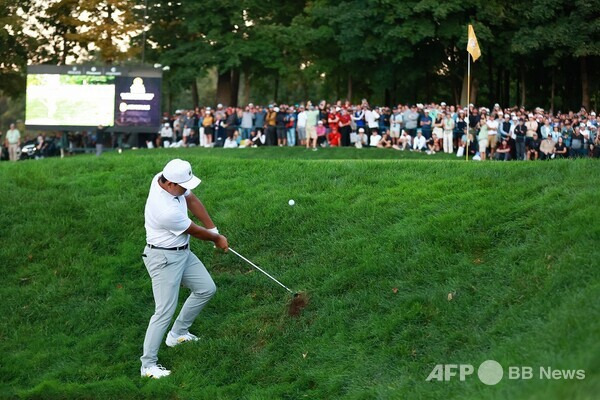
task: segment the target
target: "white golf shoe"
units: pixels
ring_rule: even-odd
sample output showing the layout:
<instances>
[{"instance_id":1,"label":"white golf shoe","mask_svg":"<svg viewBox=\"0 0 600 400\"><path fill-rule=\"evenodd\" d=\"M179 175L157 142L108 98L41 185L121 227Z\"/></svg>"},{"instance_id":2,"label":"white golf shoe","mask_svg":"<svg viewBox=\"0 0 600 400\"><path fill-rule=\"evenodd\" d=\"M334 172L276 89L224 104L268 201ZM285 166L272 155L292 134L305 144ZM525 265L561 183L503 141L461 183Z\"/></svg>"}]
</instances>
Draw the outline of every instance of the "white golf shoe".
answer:
<instances>
[{"instance_id":1,"label":"white golf shoe","mask_svg":"<svg viewBox=\"0 0 600 400\"><path fill-rule=\"evenodd\" d=\"M167 336L165 341L166 345L170 347L174 347L182 343L187 342L194 341L198 341L199 339L198 337L188 332L186 334L179 336L174 335L171 331L170 331Z\"/></svg>"},{"instance_id":2,"label":"white golf shoe","mask_svg":"<svg viewBox=\"0 0 600 400\"><path fill-rule=\"evenodd\" d=\"M141 376L155 379L159 379L166 376L170 375L171 371L166 369L161 365L159 364L148 367L141 367Z\"/></svg>"}]
</instances>

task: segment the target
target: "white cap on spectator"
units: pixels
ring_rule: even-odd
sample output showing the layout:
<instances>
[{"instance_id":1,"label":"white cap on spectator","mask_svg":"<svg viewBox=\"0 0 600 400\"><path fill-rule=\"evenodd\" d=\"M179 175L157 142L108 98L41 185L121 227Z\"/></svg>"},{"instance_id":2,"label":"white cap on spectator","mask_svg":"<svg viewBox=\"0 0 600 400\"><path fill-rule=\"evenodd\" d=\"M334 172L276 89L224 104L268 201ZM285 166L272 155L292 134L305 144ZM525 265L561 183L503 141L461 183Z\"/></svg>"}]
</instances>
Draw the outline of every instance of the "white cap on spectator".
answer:
<instances>
[{"instance_id":1,"label":"white cap on spectator","mask_svg":"<svg viewBox=\"0 0 600 400\"><path fill-rule=\"evenodd\" d=\"M322 125L323 123L322 119L321 121L320 119L318 122L319 125Z\"/></svg>"},{"instance_id":2,"label":"white cap on spectator","mask_svg":"<svg viewBox=\"0 0 600 400\"><path fill-rule=\"evenodd\" d=\"M596 116L596 114L593 110L590 114L590 116Z\"/></svg>"},{"instance_id":3,"label":"white cap on spectator","mask_svg":"<svg viewBox=\"0 0 600 400\"><path fill-rule=\"evenodd\" d=\"M419 103L417 103L417 108L423 108L423 104Z\"/></svg>"},{"instance_id":4,"label":"white cap on spectator","mask_svg":"<svg viewBox=\"0 0 600 400\"><path fill-rule=\"evenodd\" d=\"M209 107L205 107L207 108L204 110L209 111L211 110L211 107L207 106Z\"/></svg>"},{"instance_id":5,"label":"white cap on spectator","mask_svg":"<svg viewBox=\"0 0 600 400\"><path fill-rule=\"evenodd\" d=\"M495 103L494 108L500 108L500 105L497 103Z\"/></svg>"},{"instance_id":6,"label":"white cap on spectator","mask_svg":"<svg viewBox=\"0 0 600 400\"><path fill-rule=\"evenodd\" d=\"M587 125L584 123L580 123L580 127L584 127Z\"/></svg>"},{"instance_id":7,"label":"white cap on spectator","mask_svg":"<svg viewBox=\"0 0 600 400\"><path fill-rule=\"evenodd\" d=\"M277 112L281 111L280 110L279 107L274 107L274 111Z\"/></svg>"},{"instance_id":8,"label":"white cap on spectator","mask_svg":"<svg viewBox=\"0 0 600 400\"><path fill-rule=\"evenodd\" d=\"M358 129L358 132L365 132L365 129L361 127L361 128ZM318 121L321 122L323 121Z\"/></svg>"},{"instance_id":9,"label":"white cap on spectator","mask_svg":"<svg viewBox=\"0 0 600 400\"><path fill-rule=\"evenodd\" d=\"M529 118L533 118L533 114L531 113L529 114L528 115Z\"/></svg>"},{"instance_id":10,"label":"white cap on spectator","mask_svg":"<svg viewBox=\"0 0 600 400\"><path fill-rule=\"evenodd\" d=\"M474 107L473 103L471 103L470 102L469 107Z\"/></svg>"},{"instance_id":11,"label":"white cap on spectator","mask_svg":"<svg viewBox=\"0 0 600 400\"><path fill-rule=\"evenodd\" d=\"M425 109L424 112L428 113L431 111L429 109Z\"/></svg>"},{"instance_id":12,"label":"white cap on spectator","mask_svg":"<svg viewBox=\"0 0 600 400\"><path fill-rule=\"evenodd\" d=\"M447 105L446 104L445 102L441 102L441 106L443 107Z\"/></svg>"},{"instance_id":13,"label":"white cap on spectator","mask_svg":"<svg viewBox=\"0 0 600 400\"><path fill-rule=\"evenodd\" d=\"M517 121L518 119L516 115L513 115L512 118L513 121Z\"/></svg>"},{"instance_id":14,"label":"white cap on spectator","mask_svg":"<svg viewBox=\"0 0 600 400\"><path fill-rule=\"evenodd\" d=\"M511 116L516 116L516 113L515 112L511 112Z\"/></svg>"},{"instance_id":15,"label":"white cap on spectator","mask_svg":"<svg viewBox=\"0 0 600 400\"><path fill-rule=\"evenodd\" d=\"M217 108L223 108L223 106L220 102L217 106Z\"/></svg>"},{"instance_id":16,"label":"white cap on spectator","mask_svg":"<svg viewBox=\"0 0 600 400\"><path fill-rule=\"evenodd\" d=\"M342 109L339 107L337 107L335 108L336 112L338 112Z\"/></svg>"}]
</instances>

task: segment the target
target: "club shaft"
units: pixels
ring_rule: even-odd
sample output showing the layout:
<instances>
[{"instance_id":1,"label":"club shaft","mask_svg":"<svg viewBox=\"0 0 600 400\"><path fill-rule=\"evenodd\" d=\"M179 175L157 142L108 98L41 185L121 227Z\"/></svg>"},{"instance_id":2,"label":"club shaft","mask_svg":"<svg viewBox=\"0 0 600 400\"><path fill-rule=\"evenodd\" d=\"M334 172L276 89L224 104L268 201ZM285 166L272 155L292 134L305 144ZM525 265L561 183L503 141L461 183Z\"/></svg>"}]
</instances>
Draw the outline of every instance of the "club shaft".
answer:
<instances>
[{"instance_id":1,"label":"club shaft","mask_svg":"<svg viewBox=\"0 0 600 400\"><path fill-rule=\"evenodd\" d=\"M294 294L294 292L280 282L268 273L256 265L246 258L230 247L229 246L229 251L233 252L236 255L264 274L281 286L291 293Z\"/></svg>"}]
</instances>

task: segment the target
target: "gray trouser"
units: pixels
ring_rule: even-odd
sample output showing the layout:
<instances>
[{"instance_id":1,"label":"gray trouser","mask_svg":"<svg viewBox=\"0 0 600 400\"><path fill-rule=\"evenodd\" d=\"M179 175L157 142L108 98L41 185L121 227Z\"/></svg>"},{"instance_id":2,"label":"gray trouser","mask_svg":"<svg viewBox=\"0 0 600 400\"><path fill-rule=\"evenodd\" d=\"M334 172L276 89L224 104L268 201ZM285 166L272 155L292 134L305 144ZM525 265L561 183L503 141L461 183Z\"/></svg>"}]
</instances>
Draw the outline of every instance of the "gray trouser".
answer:
<instances>
[{"instance_id":1,"label":"gray trouser","mask_svg":"<svg viewBox=\"0 0 600 400\"><path fill-rule=\"evenodd\" d=\"M156 364L158 359L158 350L177 306L179 291L181 284L193 291L184 304L172 328L172 332L177 336L185 334L199 313L216 292L216 287L210 275L203 264L189 249L179 251L150 249L147 245L144 249L143 258L145 265L152 280L152 285L155 302L155 311L149 322L144 341L143 354L141 358L142 366L148 367Z\"/></svg>"}]
</instances>

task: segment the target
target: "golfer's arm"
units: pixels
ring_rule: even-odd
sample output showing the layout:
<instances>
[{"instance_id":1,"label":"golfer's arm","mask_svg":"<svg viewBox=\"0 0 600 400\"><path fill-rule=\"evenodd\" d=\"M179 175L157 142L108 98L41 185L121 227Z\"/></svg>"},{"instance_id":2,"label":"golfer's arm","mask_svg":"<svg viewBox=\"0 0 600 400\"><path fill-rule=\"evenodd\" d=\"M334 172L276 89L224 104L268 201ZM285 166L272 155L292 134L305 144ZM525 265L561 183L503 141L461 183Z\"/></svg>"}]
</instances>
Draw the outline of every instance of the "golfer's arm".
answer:
<instances>
[{"instance_id":1,"label":"golfer's arm","mask_svg":"<svg viewBox=\"0 0 600 400\"><path fill-rule=\"evenodd\" d=\"M184 232L192 236L201 240L216 242L219 239L220 235L212 232L207 229L200 226L192 222L188 229Z\"/></svg>"},{"instance_id":2,"label":"golfer's arm","mask_svg":"<svg viewBox=\"0 0 600 400\"><path fill-rule=\"evenodd\" d=\"M204 227L208 229L214 228L215 226L207 212L206 209L200 200L191 192L189 195L185 197L188 209L190 210L195 217L199 219Z\"/></svg>"}]
</instances>

